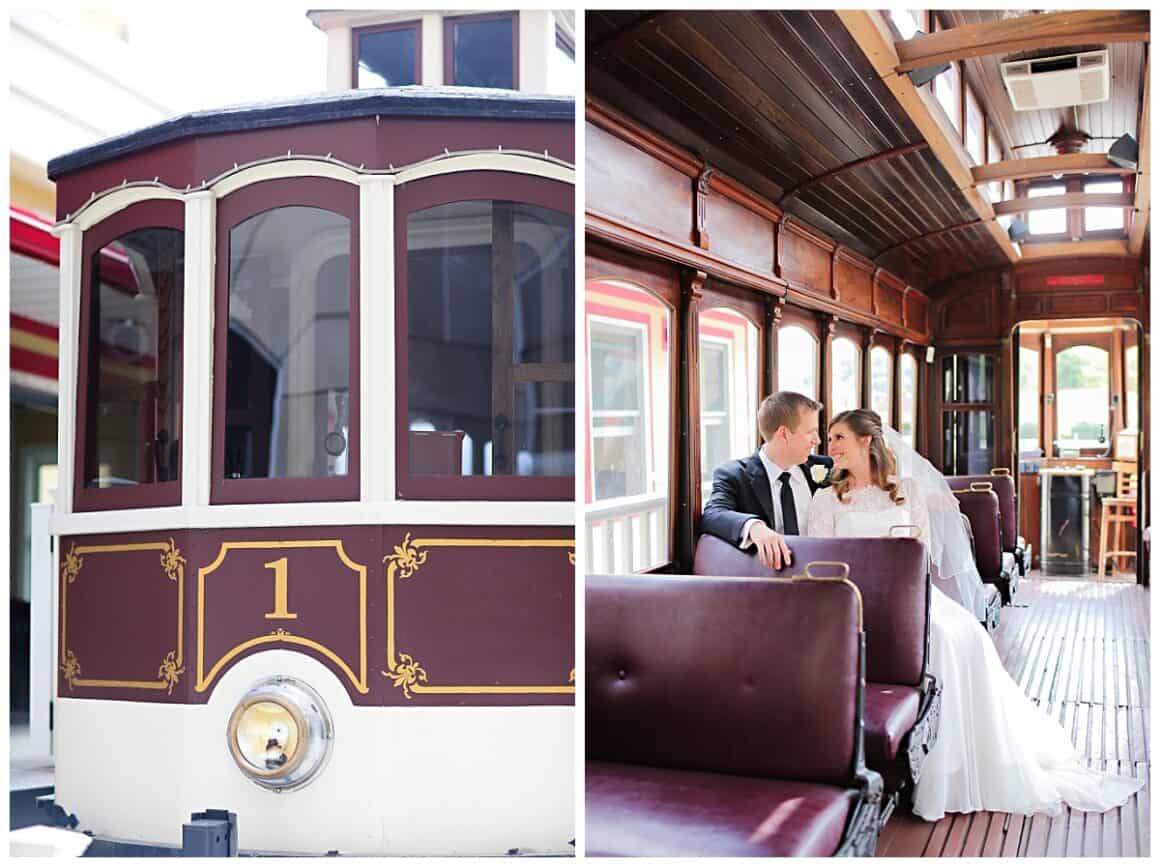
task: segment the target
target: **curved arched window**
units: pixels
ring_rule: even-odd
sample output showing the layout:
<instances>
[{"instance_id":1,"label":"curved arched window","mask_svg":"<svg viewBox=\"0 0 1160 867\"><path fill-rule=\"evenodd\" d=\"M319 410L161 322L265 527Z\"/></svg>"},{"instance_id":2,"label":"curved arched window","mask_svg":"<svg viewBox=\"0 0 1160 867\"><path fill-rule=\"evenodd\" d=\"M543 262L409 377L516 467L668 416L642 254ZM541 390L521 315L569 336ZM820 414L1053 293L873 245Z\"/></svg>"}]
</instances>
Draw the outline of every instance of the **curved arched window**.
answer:
<instances>
[{"instance_id":1,"label":"curved arched window","mask_svg":"<svg viewBox=\"0 0 1160 867\"><path fill-rule=\"evenodd\" d=\"M588 471L585 488L588 569L595 571L640 571L671 561L669 522L670 500L669 453L673 400L671 366L672 309L654 294L627 282L600 279L587 283L585 302L585 333L588 388L585 431Z\"/></svg>"},{"instance_id":2,"label":"curved arched window","mask_svg":"<svg viewBox=\"0 0 1160 867\"><path fill-rule=\"evenodd\" d=\"M1056 353L1056 447L1060 450L1105 448L1110 438L1109 383L1109 353L1104 349L1088 345L1077 345Z\"/></svg>"},{"instance_id":3,"label":"curved arched window","mask_svg":"<svg viewBox=\"0 0 1160 867\"><path fill-rule=\"evenodd\" d=\"M262 181L224 197L218 206L217 299L215 321L213 472L210 501L217 503L359 499L358 305L358 189L349 184L318 178Z\"/></svg>"},{"instance_id":4,"label":"curved arched window","mask_svg":"<svg viewBox=\"0 0 1160 867\"><path fill-rule=\"evenodd\" d=\"M832 347L832 371L831 418L844 411L858 408L860 404L860 350L854 342L848 338L841 337L833 340Z\"/></svg>"},{"instance_id":5,"label":"curved arched window","mask_svg":"<svg viewBox=\"0 0 1160 867\"><path fill-rule=\"evenodd\" d=\"M819 395L818 378L818 339L804 328L796 325L784 325L778 329L778 362L777 366L778 390L796 391L817 401Z\"/></svg>"},{"instance_id":6,"label":"curved arched window","mask_svg":"<svg viewBox=\"0 0 1160 867\"><path fill-rule=\"evenodd\" d=\"M870 384L870 408L875 411L886 425L892 425L893 357L890 351L880 346L874 346L870 352L871 379Z\"/></svg>"},{"instance_id":7,"label":"curved arched window","mask_svg":"<svg viewBox=\"0 0 1160 867\"><path fill-rule=\"evenodd\" d=\"M900 406L899 431L903 439L912 447L916 447L916 439L918 412L918 365L913 355L909 352L903 352L900 359L899 386Z\"/></svg>"},{"instance_id":8,"label":"curved arched window","mask_svg":"<svg viewBox=\"0 0 1160 867\"><path fill-rule=\"evenodd\" d=\"M183 352L184 216L182 204L171 201L135 203L84 232L74 498L75 511L173 505L180 504L180 452L182 440L182 358Z\"/></svg>"},{"instance_id":9,"label":"curved arched window","mask_svg":"<svg viewBox=\"0 0 1160 867\"><path fill-rule=\"evenodd\" d=\"M397 483L399 497L418 499L574 499L575 458L574 361L574 259L573 188L567 184L533 176L492 172L463 172L408 183L398 191L396 201L396 245L399 402L397 420ZM417 430L411 423L420 417L433 425L434 430Z\"/></svg>"},{"instance_id":10,"label":"curved arched window","mask_svg":"<svg viewBox=\"0 0 1160 867\"><path fill-rule=\"evenodd\" d=\"M713 469L728 460L749 454L756 446L756 411L758 403L758 329L748 318L733 310L724 307L705 310L699 316L700 388L700 436L702 500L710 494Z\"/></svg>"}]
</instances>

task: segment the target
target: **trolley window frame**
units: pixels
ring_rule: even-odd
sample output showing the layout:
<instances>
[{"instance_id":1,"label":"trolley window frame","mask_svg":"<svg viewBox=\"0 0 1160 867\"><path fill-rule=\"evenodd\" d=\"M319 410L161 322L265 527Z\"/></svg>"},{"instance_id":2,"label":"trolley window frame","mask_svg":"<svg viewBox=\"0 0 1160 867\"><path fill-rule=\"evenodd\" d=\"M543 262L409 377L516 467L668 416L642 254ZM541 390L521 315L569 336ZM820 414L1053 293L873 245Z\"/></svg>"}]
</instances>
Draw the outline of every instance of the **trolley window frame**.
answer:
<instances>
[{"instance_id":1,"label":"trolley window frame","mask_svg":"<svg viewBox=\"0 0 1160 867\"><path fill-rule=\"evenodd\" d=\"M422 85L422 28L423 22L422 18L415 18L404 21L357 27L351 29L352 46L351 83L349 87L353 90L366 89L359 86L360 38L367 35L374 35L379 33L411 30L415 31L414 85Z\"/></svg>"},{"instance_id":2,"label":"trolley window frame","mask_svg":"<svg viewBox=\"0 0 1160 867\"><path fill-rule=\"evenodd\" d=\"M444 82L451 87L459 84L455 79L455 54L454 31L459 24L472 24L503 20L510 20L512 25L512 91L519 91L521 86L519 56L520 48L519 10L489 12L443 17L443 60Z\"/></svg>"},{"instance_id":3,"label":"trolley window frame","mask_svg":"<svg viewBox=\"0 0 1160 867\"><path fill-rule=\"evenodd\" d=\"M395 194L395 325L396 497L401 500L422 500L575 501L575 474L564 476L447 476L410 472L409 429L408 233L407 220L412 213L442 205L475 200L511 201L543 207L567 215L575 227L575 190L573 184L544 176L485 169L445 174L413 181L399 187ZM573 361L573 384L575 380L575 365Z\"/></svg>"},{"instance_id":4,"label":"trolley window frame","mask_svg":"<svg viewBox=\"0 0 1160 867\"><path fill-rule=\"evenodd\" d=\"M92 260L105 246L134 231L156 228L173 229L186 234L184 203L168 199L152 199L129 205L88 228L83 233L81 259L81 280L77 376L76 417L74 444L73 512L81 512L174 506L181 505L185 430L183 414L179 414L177 429L177 476L174 480L108 488L89 488L84 485L89 432L90 394L91 311L94 290ZM186 331L183 307L182 314L183 325L180 345L183 359L186 351ZM181 384L181 402L183 406L186 383L183 374Z\"/></svg>"},{"instance_id":5,"label":"trolley window frame","mask_svg":"<svg viewBox=\"0 0 1160 867\"><path fill-rule=\"evenodd\" d=\"M293 177L259 181L228 194L217 202L213 348L212 441L210 492L210 505L344 501L359 501L361 496L360 305L360 189L346 182L323 177ZM283 207L309 207L323 209L347 218L350 225L349 277L350 285L349 431L347 474L340 476L311 476L272 478L226 479L225 470L227 348L229 332L229 242L231 230L255 215Z\"/></svg>"}]
</instances>

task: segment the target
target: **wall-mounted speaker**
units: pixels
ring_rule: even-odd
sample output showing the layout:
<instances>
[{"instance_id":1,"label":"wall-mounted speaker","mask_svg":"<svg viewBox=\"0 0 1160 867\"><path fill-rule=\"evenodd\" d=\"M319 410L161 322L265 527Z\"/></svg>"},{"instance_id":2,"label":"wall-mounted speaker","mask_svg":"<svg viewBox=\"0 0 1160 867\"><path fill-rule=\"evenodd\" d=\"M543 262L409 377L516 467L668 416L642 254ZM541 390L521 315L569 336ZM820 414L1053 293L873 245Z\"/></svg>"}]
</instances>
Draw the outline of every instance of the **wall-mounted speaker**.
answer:
<instances>
[{"instance_id":1,"label":"wall-mounted speaker","mask_svg":"<svg viewBox=\"0 0 1160 867\"><path fill-rule=\"evenodd\" d=\"M925 359L927 364L933 364L935 357L935 346L928 346L926 350L926 354Z\"/></svg>"},{"instance_id":2,"label":"wall-mounted speaker","mask_svg":"<svg viewBox=\"0 0 1160 867\"><path fill-rule=\"evenodd\" d=\"M1030 235L1028 224L1017 218L1013 218L1008 229L1009 238L1014 242L1024 242Z\"/></svg>"},{"instance_id":3,"label":"wall-mounted speaker","mask_svg":"<svg viewBox=\"0 0 1160 867\"><path fill-rule=\"evenodd\" d=\"M1138 166L1138 145L1135 139L1129 134L1125 134L1115 141L1109 150L1107 156L1110 162L1120 167L1135 171Z\"/></svg>"}]
</instances>

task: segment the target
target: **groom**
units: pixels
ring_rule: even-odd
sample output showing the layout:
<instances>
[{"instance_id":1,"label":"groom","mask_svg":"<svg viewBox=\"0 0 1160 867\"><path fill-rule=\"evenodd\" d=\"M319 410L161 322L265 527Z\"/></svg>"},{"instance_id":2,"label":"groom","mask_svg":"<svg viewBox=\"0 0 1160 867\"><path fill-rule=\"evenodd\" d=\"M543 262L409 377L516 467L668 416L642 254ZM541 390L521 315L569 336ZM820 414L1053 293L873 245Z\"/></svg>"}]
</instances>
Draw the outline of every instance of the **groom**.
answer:
<instances>
[{"instance_id":1,"label":"groom","mask_svg":"<svg viewBox=\"0 0 1160 867\"><path fill-rule=\"evenodd\" d=\"M827 483L832 458L810 454L819 441L819 403L796 392L780 391L764 399L758 410L758 427L763 439L763 445L750 457L725 463L715 469L712 493L702 512L701 531L715 535L743 549L756 546L759 559L764 565L776 569L791 563L791 554L784 536L803 534L810 501L815 491Z\"/></svg>"}]
</instances>

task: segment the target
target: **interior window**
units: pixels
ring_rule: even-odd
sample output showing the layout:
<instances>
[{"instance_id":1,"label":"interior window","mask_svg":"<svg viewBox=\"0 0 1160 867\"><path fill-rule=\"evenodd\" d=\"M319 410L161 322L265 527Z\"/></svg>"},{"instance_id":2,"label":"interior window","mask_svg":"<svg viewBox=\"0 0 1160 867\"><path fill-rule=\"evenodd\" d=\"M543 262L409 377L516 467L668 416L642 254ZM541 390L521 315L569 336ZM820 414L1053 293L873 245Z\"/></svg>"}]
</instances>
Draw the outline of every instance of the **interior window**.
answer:
<instances>
[{"instance_id":1,"label":"interior window","mask_svg":"<svg viewBox=\"0 0 1160 867\"><path fill-rule=\"evenodd\" d=\"M1139 345L1130 345L1125 350L1125 425L1127 429L1137 430L1139 426Z\"/></svg>"},{"instance_id":2,"label":"interior window","mask_svg":"<svg viewBox=\"0 0 1160 867\"><path fill-rule=\"evenodd\" d=\"M831 401L831 418L841 412L860 407L860 350L854 342L847 338L835 338L832 345L832 375L833 379Z\"/></svg>"},{"instance_id":3,"label":"interior window","mask_svg":"<svg viewBox=\"0 0 1160 867\"><path fill-rule=\"evenodd\" d=\"M1108 351L1094 346L1079 344L1056 354L1056 393L1057 433L1056 446L1061 452L1086 448L1106 448L1109 435L1109 378Z\"/></svg>"},{"instance_id":4,"label":"interior window","mask_svg":"<svg viewBox=\"0 0 1160 867\"><path fill-rule=\"evenodd\" d=\"M939 102L955 130L961 132L961 124L959 104L960 74L957 62L952 62L949 69L936 77L933 81L934 94Z\"/></svg>"},{"instance_id":5,"label":"interior window","mask_svg":"<svg viewBox=\"0 0 1160 867\"><path fill-rule=\"evenodd\" d=\"M756 410L758 402L758 330L746 317L726 308L713 308L700 313L699 321L701 432L701 477L703 501L710 494L713 469L728 460L750 453L756 444Z\"/></svg>"},{"instance_id":6,"label":"interior window","mask_svg":"<svg viewBox=\"0 0 1160 867\"><path fill-rule=\"evenodd\" d=\"M910 352L904 352L901 357L900 366L900 433L903 439L912 447L916 446L917 411L918 401L918 366L916 360Z\"/></svg>"},{"instance_id":7,"label":"interior window","mask_svg":"<svg viewBox=\"0 0 1160 867\"><path fill-rule=\"evenodd\" d=\"M984 126L983 115L974 93L970 87L965 87L966 130L965 143L967 152L974 160L976 165L981 165L986 162L985 158L986 142L984 135Z\"/></svg>"},{"instance_id":8,"label":"interior window","mask_svg":"<svg viewBox=\"0 0 1160 867\"><path fill-rule=\"evenodd\" d=\"M888 349L877 346L872 348L870 357L871 369L871 409L878 413L884 424L890 425L892 416L892 384L893 357Z\"/></svg>"},{"instance_id":9,"label":"interior window","mask_svg":"<svg viewBox=\"0 0 1160 867\"><path fill-rule=\"evenodd\" d=\"M1040 455L1040 435L1039 412L1040 388L1040 355L1037 350L1026 347L1019 347L1019 413L1018 426L1019 452Z\"/></svg>"},{"instance_id":10,"label":"interior window","mask_svg":"<svg viewBox=\"0 0 1160 867\"><path fill-rule=\"evenodd\" d=\"M794 325L784 325L778 329L778 389L797 392L817 401L818 398L818 342L815 336L804 328Z\"/></svg>"},{"instance_id":11,"label":"interior window","mask_svg":"<svg viewBox=\"0 0 1160 867\"><path fill-rule=\"evenodd\" d=\"M1067 212L1065 208L1052 208L1028 211L1028 225L1030 234L1034 235L1049 234L1059 234L1067 232ZM1066 193L1066 186L1062 184L1041 184L1031 186L1028 191L1028 198L1034 198L1059 195Z\"/></svg>"},{"instance_id":12,"label":"interior window","mask_svg":"<svg viewBox=\"0 0 1160 867\"><path fill-rule=\"evenodd\" d=\"M1124 230L1124 209L1120 207L1110 207L1101 206L1084 208L1084 231L1113 230ZM1085 182L1083 189L1085 193L1123 193L1123 181L1118 179Z\"/></svg>"}]
</instances>

